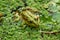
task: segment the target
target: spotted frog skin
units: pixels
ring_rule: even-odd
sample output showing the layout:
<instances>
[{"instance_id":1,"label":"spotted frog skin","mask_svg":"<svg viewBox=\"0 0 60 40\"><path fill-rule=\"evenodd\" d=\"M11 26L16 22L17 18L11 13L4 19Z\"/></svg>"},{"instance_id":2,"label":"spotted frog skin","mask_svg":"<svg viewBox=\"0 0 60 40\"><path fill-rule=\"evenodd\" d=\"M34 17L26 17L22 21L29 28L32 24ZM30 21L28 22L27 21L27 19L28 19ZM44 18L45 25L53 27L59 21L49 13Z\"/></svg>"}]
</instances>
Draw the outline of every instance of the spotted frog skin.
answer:
<instances>
[{"instance_id":1,"label":"spotted frog skin","mask_svg":"<svg viewBox=\"0 0 60 40\"><path fill-rule=\"evenodd\" d=\"M16 11L15 14L15 16L19 17L15 20L17 20L22 19L24 23L30 26L34 27L38 27L40 24L40 19L38 10L28 7L24 8L23 8L21 12Z\"/></svg>"}]
</instances>

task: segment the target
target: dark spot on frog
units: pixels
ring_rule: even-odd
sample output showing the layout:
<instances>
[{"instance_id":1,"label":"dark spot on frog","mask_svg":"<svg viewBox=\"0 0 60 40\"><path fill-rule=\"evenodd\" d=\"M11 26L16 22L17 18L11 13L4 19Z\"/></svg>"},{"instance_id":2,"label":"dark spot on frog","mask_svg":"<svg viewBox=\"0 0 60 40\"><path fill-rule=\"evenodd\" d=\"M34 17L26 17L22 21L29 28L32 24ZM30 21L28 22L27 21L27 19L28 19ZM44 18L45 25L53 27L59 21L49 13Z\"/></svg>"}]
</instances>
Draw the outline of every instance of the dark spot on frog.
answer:
<instances>
[{"instance_id":1,"label":"dark spot on frog","mask_svg":"<svg viewBox=\"0 0 60 40\"><path fill-rule=\"evenodd\" d=\"M34 22L30 21L28 22L32 23Z\"/></svg>"}]
</instances>

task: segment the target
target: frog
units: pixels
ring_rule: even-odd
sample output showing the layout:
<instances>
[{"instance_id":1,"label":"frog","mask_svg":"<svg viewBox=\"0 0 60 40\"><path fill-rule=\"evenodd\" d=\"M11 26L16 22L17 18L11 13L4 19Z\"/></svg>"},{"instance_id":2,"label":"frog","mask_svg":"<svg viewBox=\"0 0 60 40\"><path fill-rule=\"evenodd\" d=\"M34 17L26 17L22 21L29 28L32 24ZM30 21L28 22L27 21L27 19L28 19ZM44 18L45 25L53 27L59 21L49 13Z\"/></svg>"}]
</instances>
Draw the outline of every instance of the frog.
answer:
<instances>
[{"instance_id":1,"label":"frog","mask_svg":"<svg viewBox=\"0 0 60 40\"><path fill-rule=\"evenodd\" d=\"M22 20L22 23L32 27L39 27L40 23L40 14L39 16L40 12L35 8L28 7L25 7L21 8L17 10L14 11L14 18L13 16L14 20L15 21Z\"/></svg>"}]
</instances>

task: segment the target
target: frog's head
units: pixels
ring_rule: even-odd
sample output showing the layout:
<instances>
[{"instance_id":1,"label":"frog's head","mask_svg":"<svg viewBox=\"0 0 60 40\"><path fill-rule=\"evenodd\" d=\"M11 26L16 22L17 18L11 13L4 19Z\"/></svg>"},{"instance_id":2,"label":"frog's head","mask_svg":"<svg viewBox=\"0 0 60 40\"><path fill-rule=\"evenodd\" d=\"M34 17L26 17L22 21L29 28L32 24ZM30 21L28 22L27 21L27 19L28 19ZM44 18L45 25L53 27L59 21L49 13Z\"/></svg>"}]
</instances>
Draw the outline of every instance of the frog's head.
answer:
<instances>
[{"instance_id":1,"label":"frog's head","mask_svg":"<svg viewBox=\"0 0 60 40\"><path fill-rule=\"evenodd\" d=\"M23 8L25 7L21 8L20 7L19 12L16 13L20 16L21 16L25 23L30 26L37 27L41 24L40 23L39 11L35 9L28 7Z\"/></svg>"}]
</instances>

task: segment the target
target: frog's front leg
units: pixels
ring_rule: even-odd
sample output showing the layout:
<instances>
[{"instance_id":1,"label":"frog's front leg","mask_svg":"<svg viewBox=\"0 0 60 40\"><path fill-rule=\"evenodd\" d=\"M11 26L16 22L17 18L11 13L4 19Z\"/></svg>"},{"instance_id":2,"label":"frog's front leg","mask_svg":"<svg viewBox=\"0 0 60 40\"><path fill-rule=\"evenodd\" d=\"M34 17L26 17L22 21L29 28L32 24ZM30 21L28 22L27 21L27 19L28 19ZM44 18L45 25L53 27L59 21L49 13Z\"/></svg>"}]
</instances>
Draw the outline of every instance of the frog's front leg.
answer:
<instances>
[{"instance_id":1,"label":"frog's front leg","mask_svg":"<svg viewBox=\"0 0 60 40\"><path fill-rule=\"evenodd\" d=\"M14 22L20 21L21 19L21 17L18 12L15 12L14 16L13 17Z\"/></svg>"},{"instance_id":2,"label":"frog's front leg","mask_svg":"<svg viewBox=\"0 0 60 40\"><path fill-rule=\"evenodd\" d=\"M25 21L23 20L20 25L23 26L25 25Z\"/></svg>"},{"instance_id":3,"label":"frog's front leg","mask_svg":"<svg viewBox=\"0 0 60 40\"><path fill-rule=\"evenodd\" d=\"M24 20L23 20L20 25L21 28L22 26L22 29L25 29L27 25L26 24Z\"/></svg>"}]
</instances>

